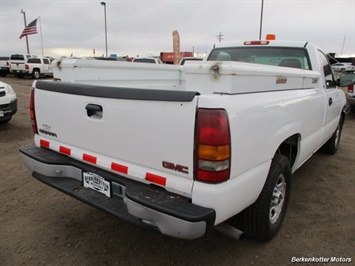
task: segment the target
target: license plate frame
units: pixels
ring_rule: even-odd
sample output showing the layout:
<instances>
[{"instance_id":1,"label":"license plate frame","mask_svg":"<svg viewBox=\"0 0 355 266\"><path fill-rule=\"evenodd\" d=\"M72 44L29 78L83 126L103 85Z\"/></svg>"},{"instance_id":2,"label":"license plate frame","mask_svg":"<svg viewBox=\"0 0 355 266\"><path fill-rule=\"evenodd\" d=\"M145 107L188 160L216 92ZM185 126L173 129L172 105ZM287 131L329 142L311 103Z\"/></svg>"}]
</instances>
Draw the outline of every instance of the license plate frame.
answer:
<instances>
[{"instance_id":1,"label":"license plate frame","mask_svg":"<svg viewBox=\"0 0 355 266\"><path fill-rule=\"evenodd\" d=\"M95 173L83 171L82 176L82 182L84 187L87 188L91 189L100 193L110 198L112 197L111 184L111 182L107 180L103 177Z\"/></svg>"}]
</instances>

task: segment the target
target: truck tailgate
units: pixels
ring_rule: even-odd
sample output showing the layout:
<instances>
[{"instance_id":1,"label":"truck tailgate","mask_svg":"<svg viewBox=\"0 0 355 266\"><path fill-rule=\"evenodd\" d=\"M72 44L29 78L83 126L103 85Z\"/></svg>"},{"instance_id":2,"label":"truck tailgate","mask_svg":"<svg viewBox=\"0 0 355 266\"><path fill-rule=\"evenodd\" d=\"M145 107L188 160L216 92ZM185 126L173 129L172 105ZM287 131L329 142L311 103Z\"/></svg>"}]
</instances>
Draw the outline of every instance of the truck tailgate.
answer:
<instances>
[{"instance_id":1,"label":"truck tailgate","mask_svg":"<svg viewBox=\"0 0 355 266\"><path fill-rule=\"evenodd\" d=\"M35 138L36 145L46 147L68 155L73 158L79 160L142 182L153 183L163 186L168 190L184 195L190 195L193 181L194 131L198 92L152 90L103 87L60 82L38 81L32 85L36 88L34 98L37 123L39 133Z\"/></svg>"}]
</instances>

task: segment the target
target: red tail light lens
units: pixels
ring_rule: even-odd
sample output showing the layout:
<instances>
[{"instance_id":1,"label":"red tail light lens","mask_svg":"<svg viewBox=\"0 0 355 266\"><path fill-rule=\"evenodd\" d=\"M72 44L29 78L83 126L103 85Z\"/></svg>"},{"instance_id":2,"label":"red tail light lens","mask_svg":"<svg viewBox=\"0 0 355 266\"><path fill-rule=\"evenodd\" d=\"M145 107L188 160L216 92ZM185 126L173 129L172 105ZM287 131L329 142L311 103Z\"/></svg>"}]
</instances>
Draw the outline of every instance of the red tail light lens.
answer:
<instances>
[{"instance_id":1,"label":"red tail light lens","mask_svg":"<svg viewBox=\"0 0 355 266\"><path fill-rule=\"evenodd\" d=\"M269 41L246 41L245 40L244 45L268 45L269 43Z\"/></svg>"},{"instance_id":2,"label":"red tail light lens","mask_svg":"<svg viewBox=\"0 0 355 266\"><path fill-rule=\"evenodd\" d=\"M352 85L348 85L348 91L349 93L353 93L354 84L350 84Z\"/></svg>"},{"instance_id":3,"label":"red tail light lens","mask_svg":"<svg viewBox=\"0 0 355 266\"><path fill-rule=\"evenodd\" d=\"M26 71L27 70L29 69L29 65L26 64L25 67Z\"/></svg>"},{"instance_id":4,"label":"red tail light lens","mask_svg":"<svg viewBox=\"0 0 355 266\"><path fill-rule=\"evenodd\" d=\"M230 151L231 147L230 138L230 132L228 116L226 111L221 109L199 109L197 116L196 146L195 155L195 179L200 181L216 183L225 181L229 179L230 171L230 164L231 156Z\"/></svg>"},{"instance_id":5,"label":"red tail light lens","mask_svg":"<svg viewBox=\"0 0 355 266\"><path fill-rule=\"evenodd\" d=\"M33 87L31 91L30 102L30 116L32 125L32 129L35 134L38 134L38 130L37 125L35 111L35 105L34 101L35 95L35 91Z\"/></svg>"}]
</instances>

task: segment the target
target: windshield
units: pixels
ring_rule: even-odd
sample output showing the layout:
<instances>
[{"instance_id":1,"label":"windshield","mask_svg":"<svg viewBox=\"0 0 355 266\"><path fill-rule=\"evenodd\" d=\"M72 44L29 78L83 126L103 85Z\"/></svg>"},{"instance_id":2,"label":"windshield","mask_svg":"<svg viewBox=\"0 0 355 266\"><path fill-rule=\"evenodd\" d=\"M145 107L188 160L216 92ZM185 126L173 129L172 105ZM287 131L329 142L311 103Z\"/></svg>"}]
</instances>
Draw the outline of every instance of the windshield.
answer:
<instances>
[{"instance_id":1,"label":"windshield","mask_svg":"<svg viewBox=\"0 0 355 266\"><path fill-rule=\"evenodd\" d=\"M207 61L234 61L266 65L288 67L310 70L312 69L310 63L306 49L300 48L267 47L226 47L224 48L215 48L210 54Z\"/></svg>"},{"instance_id":2,"label":"windshield","mask_svg":"<svg viewBox=\"0 0 355 266\"><path fill-rule=\"evenodd\" d=\"M15 54L17 55L11 55L11 60L24 60L25 59L23 55Z\"/></svg>"},{"instance_id":3,"label":"windshield","mask_svg":"<svg viewBox=\"0 0 355 266\"><path fill-rule=\"evenodd\" d=\"M154 59L142 58L140 59L134 59L134 62L147 63L156 63Z\"/></svg>"}]
</instances>

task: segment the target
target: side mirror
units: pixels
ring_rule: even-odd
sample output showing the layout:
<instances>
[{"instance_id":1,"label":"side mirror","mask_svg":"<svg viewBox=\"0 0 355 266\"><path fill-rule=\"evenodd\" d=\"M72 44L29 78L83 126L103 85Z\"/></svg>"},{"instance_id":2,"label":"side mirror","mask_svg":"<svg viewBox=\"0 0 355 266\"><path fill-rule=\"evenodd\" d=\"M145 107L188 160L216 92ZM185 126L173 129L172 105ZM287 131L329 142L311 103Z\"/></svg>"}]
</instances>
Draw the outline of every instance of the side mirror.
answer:
<instances>
[{"instance_id":1,"label":"side mirror","mask_svg":"<svg viewBox=\"0 0 355 266\"><path fill-rule=\"evenodd\" d=\"M344 87L355 83L355 73L346 73L348 74L344 74L340 76L339 85L339 86Z\"/></svg>"}]
</instances>

